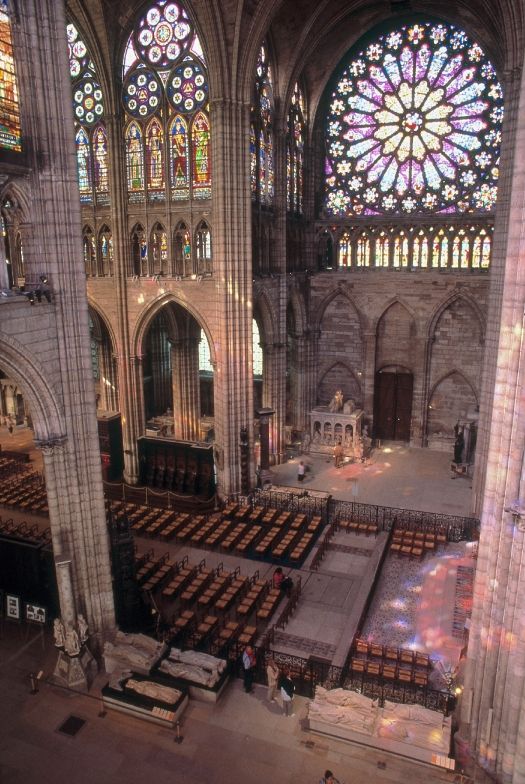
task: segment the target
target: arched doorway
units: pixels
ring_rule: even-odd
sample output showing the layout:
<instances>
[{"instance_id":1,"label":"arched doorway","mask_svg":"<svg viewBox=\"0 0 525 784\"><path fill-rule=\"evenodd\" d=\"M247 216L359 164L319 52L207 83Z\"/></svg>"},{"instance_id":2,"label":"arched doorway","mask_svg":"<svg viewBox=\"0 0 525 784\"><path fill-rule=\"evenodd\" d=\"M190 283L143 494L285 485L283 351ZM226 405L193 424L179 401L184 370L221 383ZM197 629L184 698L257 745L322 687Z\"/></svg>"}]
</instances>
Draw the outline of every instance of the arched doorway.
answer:
<instances>
[{"instance_id":1,"label":"arched doorway","mask_svg":"<svg viewBox=\"0 0 525 784\"><path fill-rule=\"evenodd\" d=\"M379 370L376 374L375 379L374 412L374 429L375 437L379 439L406 441L410 440L413 389L413 373L403 366L389 366Z\"/></svg>"}]
</instances>

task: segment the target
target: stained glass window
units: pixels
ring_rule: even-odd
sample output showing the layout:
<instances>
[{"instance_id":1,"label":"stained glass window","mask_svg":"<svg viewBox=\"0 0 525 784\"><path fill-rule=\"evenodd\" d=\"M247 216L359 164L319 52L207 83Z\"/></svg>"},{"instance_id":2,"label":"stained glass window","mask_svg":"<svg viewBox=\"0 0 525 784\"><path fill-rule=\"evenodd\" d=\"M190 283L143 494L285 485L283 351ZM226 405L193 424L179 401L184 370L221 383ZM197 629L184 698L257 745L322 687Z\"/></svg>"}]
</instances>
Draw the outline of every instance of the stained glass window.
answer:
<instances>
[{"instance_id":1,"label":"stained glass window","mask_svg":"<svg viewBox=\"0 0 525 784\"><path fill-rule=\"evenodd\" d=\"M252 198L270 206L273 202L274 190L273 128L273 114L274 110L272 77L265 44L263 44L260 50L256 68L255 91L254 100L252 108L252 125L250 135L250 161L252 192Z\"/></svg>"},{"instance_id":2,"label":"stained glass window","mask_svg":"<svg viewBox=\"0 0 525 784\"><path fill-rule=\"evenodd\" d=\"M201 330L201 334L199 346L199 371L205 371L203 372L213 373L213 366L211 360L210 350L207 338L203 330Z\"/></svg>"},{"instance_id":3,"label":"stained glass window","mask_svg":"<svg viewBox=\"0 0 525 784\"><path fill-rule=\"evenodd\" d=\"M125 109L132 117L145 119L149 117L158 110L161 100L161 83L152 70L144 68L139 68L128 77L125 83L124 88L123 100Z\"/></svg>"},{"instance_id":4,"label":"stained glass window","mask_svg":"<svg viewBox=\"0 0 525 784\"><path fill-rule=\"evenodd\" d=\"M81 203L93 204L93 185L97 199L97 203L105 205L109 204L109 188L107 158L107 138L103 120L104 114L104 105L102 89L97 79L95 66L88 49L77 28L72 22L66 26L73 99L73 107L76 126L77 161Z\"/></svg>"},{"instance_id":5,"label":"stained glass window","mask_svg":"<svg viewBox=\"0 0 525 784\"><path fill-rule=\"evenodd\" d=\"M145 176L149 200L165 200L167 186L172 200L185 200L191 198L209 198L211 194L210 124L208 111L209 91L204 55L192 22L180 3L158 0L141 16L128 40L123 61L123 104L128 116L137 120L146 144ZM129 201L137 201L136 190L130 189ZM142 122L152 118L156 121L146 128Z\"/></svg>"},{"instance_id":6,"label":"stained glass window","mask_svg":"<svg viewBox=\"0 0 525 784\"><path fill-rule=\"evenodd\" d=\"M287 203L288 209L298 213L302 213L303 166L305 123L305 111L303 94L297 82L292 97L288 117L287 140Z\"/></svg>"},{"instance_id":7,"label":"stained glass window","mask_svg":"<svg viewBox=\"0 0 525 784\"><path fill-rule=\"evenodd\" d=\"M86 275L91 276L96 275L96 253L95 238L90 227L86 226L83 231L83 239L84 259Z\"/></svg>"},{"instance_id":8,"label":"stained glass window","mask_svg":"<svg viewBox=\"0 0 525 784\"><path fill-rule=\"evenodd\" d=\"M341 237L339 241L339 267L347 267L351 265L351 242L350 235L346 231Z\"/></svg>"},{"instance_id":9,"label":"stained glass window","mask_svg":"<svg viewBox=\"0 0 525 784\"><path fill-rule=\"evenodd\" d=\"M0 3L0 148L15 151L21 151L21 130L18 85L15 70L11 25L6 1Z\"/></svg>"},{"instance_id":10,"label":"stained glass window","mask_svg":"<svg viewBox=\"0 0 525 784\"><path fill-rule=\"evenodd\" d=\"M382 230L376 240L375 261L375 266L382 267L389 267L389 256L390 240L388 234Z\"/></svg>"},{"instance_id":11,"label":"stained glass window","mask_svg":"<svg viewBox=\"0 0 525 784\"><path fill-rule=\"evenodd\" d=\"M340 73L330 101L326 129L326 184L325 209L333 216L491 211L496 201L503 104L502 90L493 67L480 46L451 24L417 23L383 35L352 57ZM440 244L440 253L446 253Z\"/></svg>"},{"instance_id":12,"label":"stained glass window","mask_svg":"<svg viewBox=\"0 0 525 784\"><path fill-rule=\"evenodd\" d=\"M252 342L253 354L253 376L261 378L263 375L263 353L260 336L259 328L256 320L253 318Z\"/></svg>"},{"instance_id":13,"label":"stained glass window","mask_svg":"<svg viewBox=\"0 0 525 784\"><path fill-rule=\"evenodd\" d=\"M164 196L164 190L165 186L164 177L163 148L164 150L164 137L162 128L158 120L154 118L148 127L146 138L147 172L148 195L152 196L152 191L161 191L161 195Z\"/></svg>"},{"instance_id":14,"label":"stained glass window","mask_svg":"<svg viewBox=\"0 0 525 784\"><path fill-rule=\"evenodd\" d=\"M211 180L210 171L210 159L209 142L210 134L208 117L203 111L199 111L193 120L192 129L192 171L193 193L198 198L209 198L211 194L210 189Z\"/></svg>"},{"instance_id":15,"label":"stained glass window","mask_svg":"<svg viewBox=\"0 0 525 784\"><path fill-rule=\"evenodd\" d=\"M167 272L168 258L168 249L167 234L163 226L158 222L153 229L152 240L153 266L153 274L161 273L166 274Z\"/></svg>"},{"instance_id":16,"label":"stained glass window","mask_svg":"<svg viewBox=\"0 0 525 784\"><path fill-rule=\"evenodd\" d=\"M136 122L132 122L128 127L126 134L126 156L128 191L141 201L143 199L144 185L143 139L140 127Z\"/></svg>"},{"instance_id":17,"label":"stained glass window","mask_svg":"<svg viewBox=\"0 0 525 784\"><path fill-rule=\"evenodd\" d=\"M211 234L208 226L206 222L202 221L199 225L196 232L197 274L206 274L212 272L212 261L211 238Z\"/></svg>"},{"instance_id":18,"label":"stained glass window","mask_svg":"<svg viewBox=\"0 0 525 784\"><path fill-rule=\"evenodd\" d=\"M108 176L107 141L107 137L105 129L102 125L95 129L93 136L94 162L94 178L95 190L97 194L107 193L109 189Z\"/></svg>"},{"instance_id":19,"label":"stained glass window","mask_svg":"<svg viewBox=\"0 0 525 784\"><path fill-rule=\"evenodd\" d=\"M86 203L92 203L91 163L91 154L89 140L86 132L83 128L79 128L76 134L77 168L81 202Z\"/></svg>"},{"instance_id":20,"label":"stained glass window","mask_svg":"<svg viewBox=\"0 0 525 784\"><path fill-rule=\"evenodd\" d=\"M113 242L111 232L108 226L104 225L101 229L99 237L100 247L101 270L101 274L105 276L111 276L113 273Z\"/></svg>"},{"instance_id":21,"label":"stained glass window","mask_svg":"<svg viewBox=\"0 0 525 784\"><path fill-rule=\"evenodd\" d=\"M189 178L188 129L186 120L179 115L176 115L172 122L170 132L170 163L172 196L176 199L187 199L189 196Z\"/></svg>"}]
</instances>

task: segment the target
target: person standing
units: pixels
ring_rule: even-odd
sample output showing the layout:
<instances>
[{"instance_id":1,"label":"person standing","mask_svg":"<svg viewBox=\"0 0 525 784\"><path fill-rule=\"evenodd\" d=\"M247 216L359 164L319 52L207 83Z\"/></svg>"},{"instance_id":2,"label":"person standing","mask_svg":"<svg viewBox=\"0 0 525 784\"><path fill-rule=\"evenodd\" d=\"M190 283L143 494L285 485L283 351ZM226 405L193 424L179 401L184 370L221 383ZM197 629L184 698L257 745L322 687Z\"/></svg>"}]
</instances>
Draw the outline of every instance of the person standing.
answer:
<instances>
[{"instance_id":1,"label":"person standing","mask_svg":"<svg viewBox=\"0 0 525 784\"><path fill-rule=\"evenodd\" d=\"M298 481L302 482L304 479L306 469L305 465L303 461L300 461L298 468Z\"/></svg>"},{"instance_id":2,"label":"person standing","mask_svg":"<svg viewBox=\"0 0 525 784\"><path fill-rule=\"evenodd\" d=\"M267 662L266 670L268 685L267 698L269 702L275 702L275 694L280 673L278 665L272 657L270 657Z\"/></svg>"},{"instance_id":3,"label":"person standing","mask_svg":"<svg viewBox=\"0 0 525 784\"><path fill-rule=\"evenodd\" d=\"M335 778L333 774L330 770L326 770L324 776L320 781L319 784L339 784L339 781Z\"/></svg>"},{"instance_id":4,"label":"person standing","mask_svg":"<svg viewBox=\"0 0 525 784\"><path fill-rule=\"evenodd\" d=\"M284 715L292 717L296 715L293 712L293 700L295 689L293 682L290 676L289 669L287 668L283 670L279 682L280 691L283 703L283 707Z\"/></svg>"},{"instance_id":5,"label":"person standing","mask_svg":"<svg viewBox=\"0 0 525 784\"><path fill-rule=\"evenodd\" d=\"M242 659L243 671L244 689L246 693L253 693L253 679L256 662L256 657L253 648L247 645L243 653Z\"/></svg>"}]
</instances>

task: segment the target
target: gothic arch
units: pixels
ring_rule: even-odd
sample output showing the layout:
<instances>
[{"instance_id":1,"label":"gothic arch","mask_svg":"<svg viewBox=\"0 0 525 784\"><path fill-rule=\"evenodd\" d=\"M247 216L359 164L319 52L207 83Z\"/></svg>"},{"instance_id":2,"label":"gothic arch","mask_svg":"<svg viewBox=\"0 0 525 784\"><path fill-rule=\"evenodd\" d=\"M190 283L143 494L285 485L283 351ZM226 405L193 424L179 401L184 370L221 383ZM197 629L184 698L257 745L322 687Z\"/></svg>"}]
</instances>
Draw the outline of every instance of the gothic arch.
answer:
<instances>
[{"instance_id":1,"label":"gothic arch","mask_svg":"<svg viewBox=\"0 0 525 784\"><path fill-rule=\"evenodd\" d=\"M338 360L328 363L321 367L318 375L317 392L318 397L317 404L328 404L336 389L342 388L345 399L352 398L362 401L362 386L356 375L349 364L343 360ZM327 384L324 383L330 374L334 377L334 380Z\"/></svg>"},{"instance_id":2,"label":"gothic arch","mask_svg":"<svg viewBox=\"0 0 525 784\"><path fill-rule=\"evenodd\" d=\"M274 344L278 339L277 326L279 322L277 313L266 292L262 292L256 297L253 307L253 318L257 321L259 328L261 337L263 344Z\"/></svg>"},{"instance_id":3,"label":"gothic arch","mask_svg":"<svg viewBox=\"0 0 525 784\"><path fill-rule=\"evenodd\" d=\"M216 362L216 351L209 324L203 315L189 302L178 297L173 292L168 292L158 297L150 303L141 313L134 328L131 340L132 353L136 356L142 356L144 352L144 340L147 333L148 329L156 315L168 305L171 303L175 304L192 316L202 329L206 336L210 350L210 360L214 366ZM170 320L170 324L176 329L176 323L168 309L167 316Z\"/></svg>"},{"instance_id":4,"label":"gothic arch","mask_svg":"<svg viewBox=\"0 0 525 784\"><path fill-rule=\"evenodd\" d=\"M384 303L381 313L376 317L371 320L370 328L377 334L378 325L386 314L389 309L394 305L399 304L407 313L413 325L416 332L417 332L417 319L414 310L397 295L395 295Z\"/></svg>"},{"instance_id":5,"label":"gothic arch","mask_svg":"<svg viewBox=\"0 0 525 784\"><path fill-rule=\"evenodd\" d=\"M0 193L0 205L8 198L12 200L14 209L13 213L19 224L23 223L27 220L30 213L29 197L26 191L24 184L17 181L10 180Z\"/></svg>"},{"instance_id":6,"label":"gothic arch","mask_svg":"<svg viewBox=\"0 0 525 784\"><path fill-rule=\"evenodd\" d=\"M291 290L289 294L287 306L292 312L294 320L294 327L297 334L304 334L308 327L305 301L303 295L298 289L294 287Z\"/></svg>"},{"instance_id":7,"label":"gothic arch","mask_svg":"<svg viewBox=\"0 0 525 784\"><path fill-rule=\"evenodd\" d=\"M341 296L347 300L354 310L359 321L360 329L362 333L368 328L368 320L357 304L354 298L348 292L343 285L339 286L327 294L318 306L316 311L313 316L312 325L315 330L320 330L325 312L328 307L337 297Z\"/></svg>"},{"instance_id":8,"label":"gothic arch","mask_svg":"<svg viewBox=\"0 0 525 784\"><path fill-rule=\"evenodd\" d=\"M430 402L437 388L444 382L448 379L455 375L461 378L467 385L471 389L472 393L476 400L476 402L479 406L479 392L477 392L475 387L469 378L461 370L455 369L446 373L440 378L435 382L430 390L429 397Z\"/></svg>"},{"instance_id":9,"label":"gothic arch","mask_svg":"<svg viewBox=\"0 0 525 784\"><path fill-rule=\"evenodd\" d=\"M485 340L486 319L475 299L468 293L464 291L459 292L454 292L436 308L429 321L426 333L427 338L431 340L435 332L436 327L442 315L450 306L459 301L464 301L472 310L476 316L479 324L481 341L483 344Z\"/></svg>"},{"instance_id":10,"label":"gothic arch","mask_svg":"<svg viewBox=\"0 0 525 784\"><path fill-rule=\"evenodd\" d=\"M54 391L46 379L45 373L38 361L33 355L30 348L22 345L14 338L0 335L0 366L18 385L29 402L34 428L34 435L36 443L49 441L65 437L65 426L63 413Z\"/></svg>"},{"instance_id":11,"label":"gothic arch","mask_svg":"<svg viewBox=\"0 0 525 784\"><path fill-rule=\"evenodd\" d=\"M100 332L99 325L103 324L109 336L114 353L117 353L117 340L110 320L106 314L103 311L99 303L95 303L92 297L88 296L88 308L95 316L99 323L99 324L95 324L95 328Z\"/></svg>"}]
</instances>

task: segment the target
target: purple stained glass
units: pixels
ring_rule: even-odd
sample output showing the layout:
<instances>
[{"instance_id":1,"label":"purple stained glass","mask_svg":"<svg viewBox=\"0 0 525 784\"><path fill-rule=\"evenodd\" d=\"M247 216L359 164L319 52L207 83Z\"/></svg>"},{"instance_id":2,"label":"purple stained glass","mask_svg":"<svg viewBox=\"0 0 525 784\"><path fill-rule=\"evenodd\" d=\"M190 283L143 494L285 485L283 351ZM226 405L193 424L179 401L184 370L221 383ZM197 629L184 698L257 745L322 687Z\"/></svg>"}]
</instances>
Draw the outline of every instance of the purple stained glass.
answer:
<instances>
[{"instance_id":1,"label":"purple stained glass","mask_svg":"<svg viewBox=\"0 0 525 784\"><path fill-rule=\"evenodd\" d=\"M177 59L189 50L193 44L194 32L191 22L184 9L179 4L165 0L158 0L140 20L134 32L134 44L139 57L144 62L159 68L171 67Z\"/></svg>"},{"instance_id":2,"label":"purple stained glass","mask_svg":"<svg viewBox=\"0 0 525 784\"><path fill-rule=\"evenodd\" d=\"M471 41L464 32L454 27L430 23L407 25L378 39L348 62L338 77L330 101L326 124L327 166L325 205L329 214L336 216L389 213L394 214L492 210L496 201L498 168L490 164L499 156L503 115L502 91L493 67L478 44Z\"/></svg>"},{"instance_id":3,"label":"purple stained glass","mask_svg":"<svg viewBox=\"0 0 525 784\"><path fill-rule=\"evenodd\" d=\"M103 107L102 91L98 83L92 76L88 75L75 85L73 94L74 114L78 122L86 126L92 126L102 118L104 112Z\"/></svg>"},{"instance_id":4,"label":"purple stained glass","mask_svg":"<svg viewBox=\"0 0 525 784\"><path fill-rule=\"evenodd\" d=\"M203 69L198 62L191 60L185 60L182 64L176 67L170 76L167 89L168 98L175 109L183 113L192 113L201 108L207 103L208 97L208 83Z\"/></svg>"},{"instance_id":5,"label":"purple stained glass","mask_svg":"<svg viewBox=\"0 0 525 784\"><path fill-rule=\"evenodd\" d=\"M67 26L67 35L69 56L70 68L70 74L73 79L79 77L87 68L94 70L87 47L74 24L70 23Z\"/></svg>"}]
</instances>

